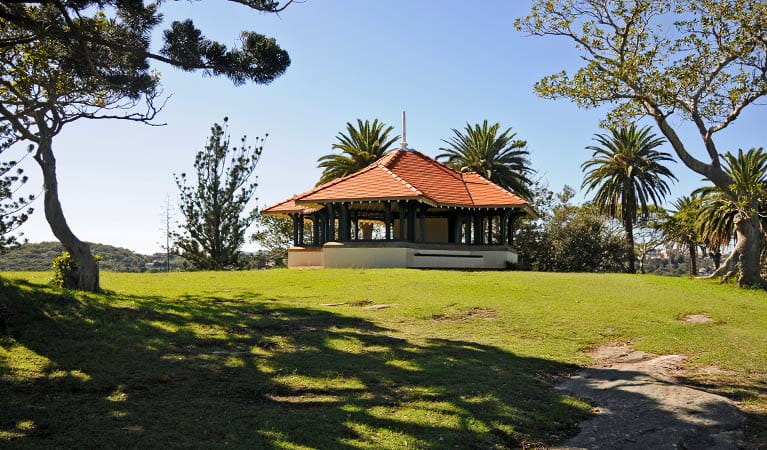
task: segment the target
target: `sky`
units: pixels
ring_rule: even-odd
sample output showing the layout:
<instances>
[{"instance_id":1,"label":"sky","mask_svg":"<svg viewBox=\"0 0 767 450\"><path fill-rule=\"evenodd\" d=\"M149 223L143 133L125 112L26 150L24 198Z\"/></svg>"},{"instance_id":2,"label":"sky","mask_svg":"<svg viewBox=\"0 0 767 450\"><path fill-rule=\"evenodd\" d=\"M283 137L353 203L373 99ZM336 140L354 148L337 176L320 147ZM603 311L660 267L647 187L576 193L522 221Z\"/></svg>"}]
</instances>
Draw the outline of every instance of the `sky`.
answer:
<instances>
[{"instance_id":1,"label":"sky","mask_svg":"<svg viewBox=\"0 0 767 450\"><path fill-rule=\"evenodd\" d=\"M279 15L259 13L232 2L168 2L162 7L167 21L192 18L208 37L235 46L241 30L255 31L276 38L293 60L285 74L269 85L234 86L229 80L180 71L159 63L164 92L172 97L158 119L167 125L159 127L116 121L82 121L68 125L54 142L59 174L60 199L69 224L79 239L124 247L144 254L159 251L163 235L163 205L168 197L175 204L179 195L172 174L191 171L195 153L204 146L211 125L228 116L232 137L269 135L256 172L259 184L252 207L268 206L312 187L320 176L316 158L331 152L336 135L351 121L377 118L401 130L401 111L407 111L407 140L410 147L434 157L453 129L487 119L512 129L527 142L533 167L554 192L566 184L579 189L582 178L580 166L591 154L584 148L590 144L607 110L581 110L566 100L552 101L538 98L533 89L534 82L550 73L578 68L581 62L573 45L563 38L528 37L514 30L513 21L527 12L531 2L496 0L479 4L463 1L390 0L385 2L325 0L310 0L294 4ZM749 108L732 126L716 136L720 151L767 146L767 107ZM41 199L35 202L36 212L21 229L30 242L55 240L44 218ZM678 162L671 167L680 181L672 187L671 200L701 185L701 177ZM681 119L674 122L693 154L705 157L700 138ZM43 186L39 169L29 157L24 163L30 193ZM580 191L577 200L587 198Z\"/></svg>"}]
</instances>

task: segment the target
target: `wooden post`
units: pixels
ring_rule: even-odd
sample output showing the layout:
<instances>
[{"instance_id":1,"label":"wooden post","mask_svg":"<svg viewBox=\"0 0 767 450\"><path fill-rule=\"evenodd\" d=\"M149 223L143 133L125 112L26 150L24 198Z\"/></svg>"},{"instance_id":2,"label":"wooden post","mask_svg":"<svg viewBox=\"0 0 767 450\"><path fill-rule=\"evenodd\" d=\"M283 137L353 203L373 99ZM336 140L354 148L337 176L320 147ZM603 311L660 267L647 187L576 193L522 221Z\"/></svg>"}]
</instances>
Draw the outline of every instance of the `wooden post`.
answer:
<instances>
[{"instance_id":1,"label":"wooden post","mask_svg":"<svg viewBox=\"0 0 767 450\"><path fill-rule=\"evenodd\" d=\"M312 214L310 217L312 221L312 245L318 245L319 241L319 225L316 213Z\"/></svg>"},{"instance_id":2,"label":"wooden post","mask_svg":"<svg viewBox=\"0 0 767 450\"><path fill-rule=\"evenodd\" d=\"M359 210L354 210L353 213L353 218L354 234L353 238L355 241L360 239L359 238Z\"/></svg>"},{"instance_id":3,"label":"wooden post","mask_svg":"<svg viewBox=\"0 0 767 450\"><path fill-rule=\"evenodd\" d=\"M298 238L298 221L297 214L290 214L289 216L291 217L293 226L293 243L294 247L299 245Z\"/></svg>"},{"instance_id":4,"label":"wooden post","mask_svg":"<svg viewBox=\"0 0 767 450\"><path fill-rule=\"evenodd\" d=\"M476 210L473 215L474 234L473 245L482 245L482 219L481 214Z\"/></svg>"},{"instance_id":5,"label":"wooden post","mask_svg":"<svg viewBox=\"0 0 767 450\"><path fill-rule=\"evenodd\" d=\"M509 212L506 212L500 216L499 226L500 234L500 245L507 245L507 235L508 237L507 229L507 225Z\"/></svg>"},{"instance_id":6,"label":"wooden post","mask_svg":"<svg viewBox=\"0 0 767 450\"><path fill-rule=\"evenodd\" d=\"M350 240L349 219L349 212L347 203L342 203L341 206L339 228L339 240L343 242Z\"/></svg>"},{"instance_id":7,"label":"wooden post","mask_svg":"<svg viewBox=\"0 0 767 450\"><path fill-rule=\"evenodd\" d=\"M420 208L419 227L419 234L418 238L419 242L426 242L426 214L427 206L422 204Z\"/></svg>"},{"instance_id":8,"label":"wooden post","mask_svg":"<svg viewBox=\"0 0 767 450\"><path fill-rule=\"evenodd\" d=\"M408 216L407 221L408 225L408 229L407 233L409 242L415 242L415 231L416 206L411 202L407 203Z\"/></svg>"},{"instance_id":9,"label":"wooden post","mask_svg":"<svg viewBox=\"0 0 767 450\"><path fill-rule=\"evenodd\" d=\"M387 200L384 204L384 211L385 219L384 217L385 225L385 240L391 240L392 236L391 237L392 231L391 227L392 225L391 202Z\"/></svg>"},{"instance_id":10,"label":"wooden post","mask_svg":"<svg viewBox=\"0 0 767 450\"><path fill-rule=\"evenodd\" d=\"M326 205L328 219L327 222L327 234L326 241L328 242L336 240L335 231L335 208L333 202Z\"/></svg>"},{"instance_id":11,"label":"wooden post","mask_svg":"<svg viewBox=\"0 0 767 450\"><path fill-rule=\"evenodd\" d=\"M399 241L406 241L407 237L405 225L405 217L407 214L407 203L403 202L397 202L397 212L399 215Z\"/></svg>"},{"instance_id":12,"label":"wooden post","mask_svg":"<svg viewBox=\"0 0 767 450\"><path fill-rule=\"evenodd\" d=\"M495 216L492 212L488 217L488 240L487 244L492 246L493 242L493 224Z\"/></svg>"},{"instance_id":13,"label":"wooden post","mask_svg":"<svg viewBox=\"0 0 767 450\"><path fill-rule=\"evenodd\" d=\"M298 245L303 247L304 243L304 215L305 214L301 213L298 216L299 220L298 227L299 225L298 234Z\"/></svg>"}]
</instances>

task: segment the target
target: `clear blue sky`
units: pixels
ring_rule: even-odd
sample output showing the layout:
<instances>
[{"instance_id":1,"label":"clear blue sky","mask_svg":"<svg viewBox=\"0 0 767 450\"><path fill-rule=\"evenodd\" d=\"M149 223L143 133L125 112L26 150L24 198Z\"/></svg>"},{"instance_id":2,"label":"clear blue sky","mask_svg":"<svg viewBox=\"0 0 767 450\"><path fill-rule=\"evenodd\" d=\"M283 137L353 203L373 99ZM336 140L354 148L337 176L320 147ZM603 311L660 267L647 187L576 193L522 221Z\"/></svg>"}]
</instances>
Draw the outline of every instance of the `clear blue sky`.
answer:
<instances>
[{"instance_id":1,"label":"clear blue sky","mask_svg":"<svg viewBox=\"0 0 767 450\"><path fill-rule=\"evenodd\" d=\"M433 157L451 129L486 119L511 127L529 143L533 166L555 191L567 184L579 188L582 176L579 165L590 155L583 147L589 145L604 111L583 111L566 101L542 100L533 93L533 85L541 76L580 64L574 47L564 39L525 37L514 30L513 21L529 9L529 1L489 1L476 4L463 1L345 1L309 0L286 9L280 16L260 14L227 2L171 2L164 4L167 19L190 17L212 38L234 45L241 30L252 30L274 37L290 53L292 64L286 74L270 85L233 86L230 81L186 73L159 64L165 91L174 95L159 119L169 125L154 127L116 121L84 122L70 125L55 142L62 204L72 229L81 239L126 247L146 254L159 249L162 205L167 195L178 197L172 174L190 170L195 152L203 146L211 124L228 115L233 136L270 134L258 169L259 185L253 207L270 204L312 187L318 178L317 157L330 152L335 136L349 120L378 118L399 128L402 109L408 112L408 144ZM767 107L753 107L717 139L721 151L767 145ZM41 202L36 202L37 211L23 229L30 241L54 240L43 215ZM673 197L687 193L700 184L700 177L678 163L673 167L681 182L673 187ZM700 140L687 127L682 134L695 154L702 155ZM38 167L29 160L30 190L42 185Z\"/></svg>"}]
</instances>

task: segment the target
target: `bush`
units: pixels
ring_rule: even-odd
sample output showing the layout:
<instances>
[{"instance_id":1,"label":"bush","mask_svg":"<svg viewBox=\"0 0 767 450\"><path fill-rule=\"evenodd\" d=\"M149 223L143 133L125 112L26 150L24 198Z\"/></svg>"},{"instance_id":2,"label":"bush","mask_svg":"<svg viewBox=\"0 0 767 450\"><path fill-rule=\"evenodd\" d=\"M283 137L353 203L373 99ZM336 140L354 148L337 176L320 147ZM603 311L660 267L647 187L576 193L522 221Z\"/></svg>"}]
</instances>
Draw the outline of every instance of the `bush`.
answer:
<instances>
[{"instance_id":1,"label":"bush","mask_svg":"<svg viewBox=\"0 0 767 450\"><path fill-rule=\"evenodd\" d=\"M55 287L69 289L73 289L77 287L78 280L79 276L78 272L78 268L75 261L68 252L64 251L60 256L54 258L52 262L53 274L50 284Z\"/></svg>"},{"instance_id":2,"label":"bush","mask_svg":"<svg viewBox=\"0 0 767 450\"><path fill-rule=\"evenodd\" d=\"M50 281L51 286L67 289L76 289L78 285L79 271L75 261L67 251L63 251L60 256L54 258L52 262L53 276ZM101 260L100 256L94 254L94 258L97 264Z\"/></svg>"}]
</instances>

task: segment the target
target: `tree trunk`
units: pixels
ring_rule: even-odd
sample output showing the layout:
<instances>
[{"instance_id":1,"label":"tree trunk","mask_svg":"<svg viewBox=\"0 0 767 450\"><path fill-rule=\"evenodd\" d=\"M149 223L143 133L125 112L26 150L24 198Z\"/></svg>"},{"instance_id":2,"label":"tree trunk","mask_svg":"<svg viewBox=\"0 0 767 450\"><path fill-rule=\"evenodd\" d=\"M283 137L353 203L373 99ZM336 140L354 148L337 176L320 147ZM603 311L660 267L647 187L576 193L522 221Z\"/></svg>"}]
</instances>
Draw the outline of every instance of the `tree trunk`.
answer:
<instances>
[{"instance_id":1,"label":"tree trunk","mask_svg":"<svg viewBox=\"0 0 767 450\"><path fill-rule=\"evenodd\" d=\"M693 277L697 277L697 256L696 245L693 243L688 244L689 254L689 261L688 265L689 269L689 275Z\"/></svg>"},{"instance_id":2,"label":"tree trunk","mask_svg":"<svg viewBox=\"0 0 767 450\"><path fill-rule=\"evenodd\" d=\"M743 287L755 287L767 289L767 282L761 277L760 252L762 244L762 235L759 215L755 213L750 216L740 216L735 217L736 239L736 244L729 256L714 273L707 278L723 277L723 281L739 272L738 286Z\"/></svg>"},{"instance_id":3,"label":"tree trunk","mask_svg":"<svg viewBox=\"0 0 767 450\"><path fill-rule=\"evenodd\" d=\"M53 154L51 138L41 137L37 151L34 157L42 170L44 186L44 207L45 215L53 233L75 261L78 269L76 289L93 292L99 292L99 272L97 263L91 253L89 245L79 240L71 231L64 216L58 196L58 186L56 174L56 162Z\"/></svg>"},{"instance_id":4,"label":"tree trunk","mask_svg":"<svg viewBox=\"0 0 767 450\"><path fill-rule=\"evenodd\" d=\"M736 218L736 232L737 240L733 253L739 254L740 268L740 276L738 283L740 287L748 286L766 288L767 282L761 277L760 254L762 235L760 227L760 219L758 214L754 214L749 217Z\"/></svg>"},{"instance_id":5,"label":"tree trunk","mask_svg":"<svg viewBox=\"0 0 767 450\"><path fill-rule=\"evenodd\" d=\"M633 232L633 222L630 217L626 217L624 221L625 236L627 265L627 273L636 274L635 259L635 248Z\"/></svg>"}]
</instances>

